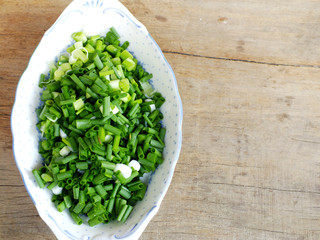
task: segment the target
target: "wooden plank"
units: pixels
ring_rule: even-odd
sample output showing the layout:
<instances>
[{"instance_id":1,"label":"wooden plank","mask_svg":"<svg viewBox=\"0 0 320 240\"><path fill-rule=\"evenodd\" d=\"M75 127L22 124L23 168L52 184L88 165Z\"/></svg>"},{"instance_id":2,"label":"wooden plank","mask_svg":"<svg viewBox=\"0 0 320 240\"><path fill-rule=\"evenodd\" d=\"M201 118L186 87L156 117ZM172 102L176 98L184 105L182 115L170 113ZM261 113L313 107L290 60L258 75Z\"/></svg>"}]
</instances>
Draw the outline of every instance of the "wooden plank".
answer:
<instances>
[{"instance_id":1,"label":"wooden plank","mask_svg":"<svg viewBox=\"0 0 320 240\"><path fill-rule=\"evenodd\" d=\"M176 71L180 91L185 108L184 117L183 148L172 185L164 203L167 212L160 212L158 221L157 216L147 229L153 231L144 239L168 239L175 235L177 239L301 239L316 239L320 238L319 217L320 213L319 208L320 193L317 181L319 174L318 148L319 134L316 130L320 128L319 115L311 104L320 100L318 79L319 69L272 66L263 64L242 63L217 60L208 60L200 57L192 60L183 56L169 55L168 60L174 66L185 60L185 70L202 66L204 70L213 67L212 72L199 71L196 76L188 72L184 73ZM158 225L164 226L160 233L156 232ZM290 81L282 76L290 76ZM182 222L179 219L191 219ZM171 221L177 223L170 226ZM241 74L247 77L241 79ZM238 76L236 82L233 76ZM271 79L277 79L276 83ZM303 116L309 116L306 120ZM186 237L185 232L189 233Z\"/></svg>"},{"instance_id":2,"label":"wooden plank","mask_svg":"<svg viewBox=\"0 0 320 240\"><path fill-rule=\"evenodd\" d=\"M305 0L286 1L268 0L259 1L255 0L238 1L230 0L202 0L195 2L191 0L181 1L161 1L155 2L151 0L143 1L128 2L127 7L136 12L136 15L159 41L164 44L160 44L163 50L220 58L244 60L290 65L319 65L319 57L320 51L317 46L320 38L318 20L320 5L319 1Z\"/></svg>"}]
</instances>

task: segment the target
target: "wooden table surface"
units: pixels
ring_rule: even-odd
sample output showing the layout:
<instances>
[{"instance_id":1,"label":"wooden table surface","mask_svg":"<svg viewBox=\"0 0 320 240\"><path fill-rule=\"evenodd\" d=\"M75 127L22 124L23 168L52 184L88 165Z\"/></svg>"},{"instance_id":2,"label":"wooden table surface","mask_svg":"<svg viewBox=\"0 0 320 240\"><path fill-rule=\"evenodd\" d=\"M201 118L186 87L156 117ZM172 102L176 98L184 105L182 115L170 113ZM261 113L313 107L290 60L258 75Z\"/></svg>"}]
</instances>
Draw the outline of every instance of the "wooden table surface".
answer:
<instances>
[{"instance_id":1,"label":"wooden table surface","mask_svg":"<svg viewBox=\"0 0 320 240\"><path fill-rule=\"evenodd\" d=\"M184 108L183 133L183 142L180 156L171 185L158 213L152 220L140 239L238 239L242 240L251 239L320 239L320 15L320 1L314 0L185 0L165 1L149 0L122 0L123 4L144 24L162 49L175 73ZM43 34L53 23L70 1L64 0L0 0L0 97L0 239L55 239L54 235L40 218L25 189L13 157L10 124L10 116L18 81Z\"/></svg>"}]
</instances>

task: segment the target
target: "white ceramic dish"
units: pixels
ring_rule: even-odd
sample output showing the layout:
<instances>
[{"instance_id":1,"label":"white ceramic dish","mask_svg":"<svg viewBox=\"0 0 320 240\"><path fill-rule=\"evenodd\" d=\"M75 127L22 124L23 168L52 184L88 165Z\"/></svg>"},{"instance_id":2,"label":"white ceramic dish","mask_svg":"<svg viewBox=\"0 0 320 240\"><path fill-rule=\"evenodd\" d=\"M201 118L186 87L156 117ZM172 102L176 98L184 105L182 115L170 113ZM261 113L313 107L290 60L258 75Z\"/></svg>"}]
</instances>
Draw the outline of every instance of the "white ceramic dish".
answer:
<instances>
[{"instance_id":1,"label":"white ceramic dish","mask_svg":"<svg viewBox=\"0 0 320 240\"><path fill-rule=\"evenodd\" d=\"M41 217L51 229L58 239L138 239L141 234L151 219L157 212L170 184L179 155L181 146L182 108L181 100L178 92L176 80L172 70L159 47L142 24L117 0L75 0L68 6L50 29L46 32L31 58L27 68L20 79L16 92L15 104L12 111L11 124L13 139L13 147L16 163L28 192L34 203ZM38 153L38 143L40 136L36 128L37 119L35 109L39 106L41 89L37 87L40 74L49 72L49 63L54 61L59 54L65 51L66 47L72 43L70 37L73 32L84 30L87 35L105 34L113 25L121 36L122 42L126 40L130 42L129 49L137 59L141 61L145 69L154 75L152 81L153 87L164 95L166 102L161 109L164 115L163 125L168 129L165 140L166 144L164 152L164 163L160 165L151 177L146 195L143 201L137 204L131 215L125 224L119 223L113 223L105 225L101 224L95 227L90 227L86 224L79 226L74 224L67 211L61 213L57 211L50 199L51 195L50 191L38 187L32 175L32 169L40 167L42 163L41 157Z\"/></svg>"}]
</instances>

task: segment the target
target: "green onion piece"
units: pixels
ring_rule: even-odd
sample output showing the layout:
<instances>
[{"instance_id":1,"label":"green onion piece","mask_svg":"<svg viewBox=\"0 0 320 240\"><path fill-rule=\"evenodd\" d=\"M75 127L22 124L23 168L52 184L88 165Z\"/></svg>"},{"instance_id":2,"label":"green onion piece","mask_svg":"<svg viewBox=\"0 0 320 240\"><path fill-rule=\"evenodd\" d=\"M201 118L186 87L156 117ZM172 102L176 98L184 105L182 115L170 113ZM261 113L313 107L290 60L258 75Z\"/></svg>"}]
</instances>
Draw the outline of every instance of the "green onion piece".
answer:
<instances>
[{"instance_id":1,"label":"green onion piece","mask_svg":"<svg viewBox=\"0 0 320 240\"><path fill-rule=\"evenodd\" d=\"M114 203L115 201L114 197L110 196L112 197L110 198L108 203L107 210L110 214L111 213L114 207Z\"/></svg>"},{"instance_id":2,"label":"green onion piece","mask_svg":"<svg viewBox=\"0 0 320 240\"><path fill-rule=\"evenodd\" d=\"M136 63L130 58L128 58L124 60L123 63L122 63L127 70L127 71L131 71L135 69L136 65Z\"/></svg>"},{"instance_id":3,"label":"green onion piece","mask_svg":"<svg viewBox=\"0 0 320 240\"><path fill-rule=\"evenodd\" d=\"M121 59L118 57L114 57L116 58L112 58L111 60L114 66L115 65L116 66L121 64ZM114 74L114 71L113 72Z\"/></svg>"},{"instance_id":4,"label":"green onion piece","mask_svg":"<svg viewBox=\"0 0 320 240\"><path fill-rule=\"evenodd\" d=\"M139 180L138 181L130 183L127 185L130 192L131 191L136 191L142 189L144 184Z\"/></svg>"},{"instance_id":5,"label":"green onion piece","mask_svg":"<svg viewBox=\"0 0 320 240\"><path fill-rule=\"evenodd\" d=\"M115 197L121 185L121 183L120 182L116 182L115 186L114 187L110 197L112 198L116 198Z\"/></svg>"},{"instance_id":6,"label":"green onion piece","mask_svg":"<svg viewBox=\"0 0 320 240\"><path fill-rule=\"evenodd\" d=\"M95 189L99 195L103 198L107 195L107 193L103 186L102 185L98 185L94 187L96 188Z\"/></svg>"},{"instance_id":7,"label":"green onion piece","mask_svg":"<svg viewBox=\"0 0 320 240\"><path fill-rule=\"evenodd\" d=\"M120 222L123 217L128 207L128 205L123 205L121 209L117 218L118 222L119 220Z\"/></svg>"},{"instance_id":8,"label":"green onion piece","mask_svg":"<svg viewBox=\"0 0 320 240\"><path fill-rule=\"evenodd\" d=\"M100 59L98 54L95 54L95 56L93 58L95 64L100 71L104 66L101 60L102 59Z\"/></svg>"},{"instance_id":9,"label":"green onion piece","mask_svg":"<svg viewBox=\"0 0 320 240\"><path fill-rule=\"evenodd\" d=\"M96 204L97 203L101 203L101 201L102 199L100 195L94 195L94 197L93 195L91 199L92 203Z\"/></svg>"},{"instance_id":10,"label":"green onion piece","mask_svg":"<svg viewBox=\"0 0 320 240\"><path fill-rule=\"evenodd\" d=\"M116 56L116 55L118 51L118 50L115 46L111 45L108 45L106 49L112 56Z\"/></svg>"},{"instance_id":11,"label":"green onion piece","mask_svg":"<svg viewBox=\"0 0 320 240\"><path fill-rule=\"evenodd\" d=\"M76 32L71 35L73 39L77 42L80 41L84 43L87 41L87 38L84 32Z\"/></svg>"},{"instance_id":12,"label":"green onion piece","mask_svg":"<svg viewBox=\"0 0 320 240\"><path fill-rule=\"evenodd\" d=\"M153 147L150 149L151 153L155 154L156 156L161 158L162 157L162 153L157 149Z\"/></svg>"},{"instance_id":13,"label":"green onion piece","mask_svg":"<svg viewBox=\"0 0 320 240\"><path fill-rule=\"evenodd\" d=\"M74 122L76 123L76 128L80 130L84 130L92 127L92 124L91 119L78 119Z\"/></svg>"},{"instance_id":14,"label":"green onion piece","mask_svg":"<svg viewBox=\"0 0 320 240\"><path fill-rule=\"evenodd\" d=\"M150 154L149 152L146 159L151 162L154 163L155 163L158 156L157 155L150 152Z\"/></svg>"},{"instance_id":15,"label":"green onion piece","mask_svg":"<svg viewBox=\"0 0 320 240\"><path fill-rule=\"evenodd\" d=\"M107 147L106 158L109 160L111 160L112 154L112 147L114 147L110 144L108 144Z\"/></svg>"},{"instance_id":16,"label":"green onion piece","mask_svg":"<svg viewBox=\"0 0 320 240\"><path fill-rule=\"evenodd\" d=\"M63 201L57 206L57 209L59 212L63 212L66 208L65 202Z\"/></svg>"},{"instance_id":17,"label":"green onion piece","mask_svg":"<svg viewBox=\"0 0 320 240\"><path fill-rule=\"evenodd\" d=\"M119 192L119 193L123 198L128 199L131 197L131 193L126 187L122 186L121 185Z\"/></svg>"},{"instance_id":18,"label":"green onion piece","mask_svg":"<svg viewBox=\"0 0 320 240\"><path fill-rule=\"evenodd\" d=\"M78 158L77 154L74 153L66 157L57 159L55 161L56 164L65 164L69 162Z\"/></svg>"},{"instance_id":19,"label":"green onion piece","mask_svg":"<svg viewBox=\"0 0 320 240\"><path fill-rule=\"evenodd\" d=\"M165 146L158 141L153 139L150 141L150 145L157 148L161 149L165 148L163 147Z\"/></svg>"},{"instance_id":20,"label":"green onion piece","mask_svg":"<svg viewBox=\"0 0 320 240\"><path fill-rule=\"evenodd\" d=\"M79 199L79 196L80 190L79 186L73 186L73 198L75 199Z\"/></svg>"},{"instance_id":21,"label":"green onion piece","mask_svg":"<svg viewBox=\"0 0 320 240\"><path fill-rule=\"evenodd\" d=\"M80 202L74 207L73 212L77 214L82 213L80 212L84 209L85 205L84 203L80 203Z\"/></svg>"},{"instance_id":22,"label":"green onion piece","mask_svg":"<svg viewBox=\"0 0 320 240\"><path fill-rule=\"evenodd\" d=\"M64 180L68 178L71 178L73 175L73 173L70 169L69 171L63 172L57 174L57 179L60 181Z\"/></svg>"},{"instance_id":23,"label":"green onion piece","mask_svg":"<svg viewBox=\"0 0 320 240\"><path fill-rule=\"evenodd\" d=\"M44 173L42 175L41 173L41 178L46 182L52 182L53 180L52 176L50 174Z\"/></svg>"},{"instance_id":24,"label":"green onion piece","mask_svg":"<svg viewBox=\"0 0 320 240\"><path fill-rule=\"evenodd\" d=\"M101 216L97 216L94 218L89 220L88 222L89 226L93 227L94 226L99 224L103 222L103 217Z\"/></svg>"},{"instance_id":25,"label":"green onion piece","mask_svg":"<svg viewBox=\"0 0 320 240\"><path fill-rule=\"evenodd\" d=\"M115 135L113 144L112 149L113 152L117 153L119 150L120 136L121 135Z\"/></svg>"},{"instance_id":26,"label":"green onion piece","mask_svg":"<svg viewBox=\"0 0 320 240\"><path fill-rule=\"evenodd\" d=\"M63 197L66 208L70 208L72 206L72 202L71 197L70 195L67 195Z\"/></svg>"},{"instance_id":27,"label":"green onion piece","mask_svg":"<svg viewBox=\"0 0 320 240\"><path fill-rule=\"evenodd\" d=\"M78 77L74 74L73 75L72 73L71 78L81 90L86 91L86 87L85 86Z\"/></svg>"},{"instance_id":28,"label":"green onion piece","mask_svg":"<svg viewBox=\"0 0 320 240\"><path fill-rule=\"evenodd\" d=\"M88 163L86 162L76 162L76 168L80 170L84 170L88 169Z\"/></svg>"},{"instance_id":29,"label":"green onion piece","mask_svg":"<svg viewBox=\"0 0 320 240\"><path fill-rule=\"evenodd\" d=\"M105 124L104 127L106 130L116 135L120 135L122 132L121 130L115 127L108 124Z\"/></svg>"},{"instance_id":30,"label":"green onion piece","mask_svg":"<svg viewBox=\"0 0 320 240\"><path fill-rule=\"evenodd\" d=\"M124 213L122 218L121 221L122 222L124 223L127 219L131 213L133 209L134 208L130 205L129 204L125 212L126 213Z\"/></svg>"},{"instance_id":31,"label":"green onion piece","mask_svg":"<svg viewBox=\"0 0 320 240\"><path fill-rule=\"evenodd\" d=\"M108 184L108 185L103 186L106 191L114 190L113 189L113 185L112 184Z\"/></svg>"},{"instance_id":32,"label":"green onion piece","mask_svg":"<svg viewBox=\"0 0 320 240\"><path fill-rule=\"evenodd\" d=\"M155 104L156 108L160 108L163 104L165 102L165 98L162 97L158 99Z\"/></svg>"},{"instance_id":33,"label":"green onion piece","mask_svg":"<svg viewBox=\"0 0 320 240\"><path fill-rule=\"evenodd\" d=\"M47 82L45 78L45 76L46 75L42 74L41 73L39 82L38 86L41 88L43 88L46 82Z\"/></svg>"},{"instance_id":34,"label":"green onion piece","mask_svg":"<svg viewBox=\"0 0 320 240\"><path fill-rule=\"evenodd\" d=\"M122 51L122 53L120 54L120 58L123 60L127 59L128 58L133 59L133 56L126 50Z\"/></svg>"},{"instance_id":35,"label":"green onion piece","mask_svg":"<svg viewBox=\"0 0 320 240\"><path fill-rule=\"evenodd\" d=\"M52 190L56 185L57 187L58 182L56 181L53 182L47 186L47 189Z\"/></svg>"},{"instance_id":36,"label":"green onion piece","mask_svg":"<svg viewBox=\"0 0 320 240\"><path fill-rule=\"evenodd\" d=\"M124 49L127 49L129 46L129 42L127 41L125 41L121 47Z\"/></svg>"},{"instance_id":37,"label":"green onion piece","mask_svg":"<svg viewBox=\"0 0 320 240\"><path fill-rule=\"evenodd\" d=\"M85 203L86 201L85 191L84 190L80 190L79 197L79 203Z\"/></svg>"},{"instance_id":38,"label":"green onion piece","mask_svg":"<svg viewBox=\"0 0 320 240\"><path fill-rule=\"evenodd\" d=\"M96 144L94 145L90 148L92 152L93 152L99 155L104 156L106 155L106 153L104 148L101 148Z\"/></svg>"},{"instance_id":39,"label":"green onion piece","mask_svg":"<svg viewBox=\"0 0 320 240\"><path fill-rule=\"evenodd\" d=\"M152 122L145 113L144 115L143 113L143 117L146 121L150 127L154 127L153 123Z\"/></svg>"},{"instance_id":40,"label":"green onion piece","mask_svg":"<svg viewBox=\"0 0 320 240\"><path fill-rule=\"evenodd\" d=\"M45 185L41 177L40 176L39 172L37 170L33 170L32 172L34 176L36 181L40 188L43 188Z\"/></svg>"},{"instance_id":41,"label":"green onion piece","mask_svg":"<svg viewBox=\"0 0 320 240\"><path fill-rule=\"evenodd\" d=\"M79 216L79 215L71 211L70 210L70 214L72 218L77 225L81 225L83 222L83 221Z\"/></svg>"},{"instance_id":42,"label":"green onion piece","mask_svg":"<svg viewBox=\"0 0 320 240\"><path fill-rule=\"evenodd\" d=\"M164 142L165 135L166 133L166 129L165 128L161 128L160 131L159 135L160 139Z\"/></svg>"},{"instance_id":43,"label":"green onion piece","mask_svg":"<svg viewBox=\"0 0 320 240\"><path fill-rule=\"evenodd\" d=\"M90 196L96 195L96 192L94 188L92 187L88 187L87 185L86 190L86 192L85 193ZM80 199L79 200L80 202Z\"/></svg>"},{"instance_id":44,"label":"green onion piece","mask_svg":"<svg viewBox=\"0 0 320 240\"><path fill-rule=\"evenodd\" d=\"M88 86L86 89L86 93L90 95L89 96L93 97L94 99L98 99L99 97L96 93L92 91L92 88L91 90Z\"/></svg>"},{"instance_id":45,"label":"green onion piece","mask_svg":"<svg viewBox=\"0 0 320 240\"><path fill-rule=\"evenodd\" d=\"M142 200L144 197L147 187L148 186L144 185L143 188L135 192L134 196L133 194L133 199L136 200Z\"/></svg>"},{"instance_id":46,"label":"green onion piece","mask_svg":"<svg viewBox=\"0 0 320 240\"><path fill-rule=\"evenodd\" d=\"M107 161L101 161L100 164L101 162L101 167L104 168L111 169L109 170L114 170L116 165L117 164Z\"/></svg>"},{"instance_id":47,"label":"green onion piece","mask_svg":"<svg viewBox=\"0 0 320 240\"><path fill-rule=\"evenodd\" d=\"M103 92L104 91L107 91L108 89L107 85L99 78L97 78L95 82L95 84L101 88Z\"/></svg>"},{"instance_id":48,"label":"green onion piece","mask_svg":"<svg viewBox=\"0 0 320 240\"><path fill-rule=\"evenodd\" d=\"M103 102L103 114L102 112L103 117L108 117L110 113L110 96L106 96L108 97L104 97Z\"/></svg>"},{"instance_id":49,"label":"green onion piece","mask_svg":"<svg viewBox=\"0 0 320 240\"><path fill-rule=\"evenodd\" d=\"M138 146L137 148L138 158L140 159L144 158L145 155L144 154L143 150L141 146Z\"/></svg>"},{"instance_id":50,"label":"green onion piece","mask_svg":"<svg viewBox=\"0 0 320 240\"><path fill-rule=\"evenodd\" d=\"M88 202L82 211L83 211L84 214L86 214L92 209L93 205L91 202Z\"/></svg>"},{"instance_id":51,"label":"green onion piece","mask_svg":"<svg viewBox=\"0 0 320 240\"><path fill-rule=\"evenodd\" d=\"M103 174L98 174L100 175L95 176L93 180L92 181L93 184L95 185L99 185L104 183L108 178Z\"/></svg>"},{"instance_id":52,"label":"green onion piece","mask_svg":"<svg viewBox=\"0 0 320 240\"><path fill-rule=\"evenodd\" d=\"M82 99L80 98L74 102L73 103L74 109L77 111L84 107L84 103Z\"/></svg>"},{"instance_id":53,"label":"green onion piece","mask_svg":"<svg viewBox=\"0 0 320 240\"><path fill-rule=\"evenodd\" d=\"M139 108L139 104L137 103L135 103L128 113L129 118L130 117L134 116L134 114L136 114Z\"/></svg>"},{"instance_id":54,"label":"green onion piece","mask_svg":"<svg viewBox=\"0 0 320 240\"><path fill-rule=\"evenodd\" d=\"M152 172L155 170L155 166L156 167L154 162L149 161L145 159L139 159L139 163L149 171L153 171Z\"/></svg>"}]
</instances>

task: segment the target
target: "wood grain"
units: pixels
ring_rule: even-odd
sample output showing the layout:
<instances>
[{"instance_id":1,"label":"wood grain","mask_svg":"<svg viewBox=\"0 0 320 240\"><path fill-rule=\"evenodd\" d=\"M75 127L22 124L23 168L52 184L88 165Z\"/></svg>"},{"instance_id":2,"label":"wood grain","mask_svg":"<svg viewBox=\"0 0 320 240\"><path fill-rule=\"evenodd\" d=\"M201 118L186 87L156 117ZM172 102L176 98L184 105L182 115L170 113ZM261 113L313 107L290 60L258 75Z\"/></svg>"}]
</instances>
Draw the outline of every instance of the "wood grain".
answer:
<instances>
[{"instance_id":1,"label":"wood grain","mask_svg":"<svg viewBox=\"0 0 320 240\"><path fill-rule=\"evenodd\" d=\"M147 28L164 52L175 73L184 108L183 143L179 160L172 183L158 213L147 227L140 239L179 239L183 240L218 239L297 239L320 239L320 83L319 79L320 71L320 2L313 0L276 1L272 0L198 0L157 1L153 0L121 1ZM17 83L42 35L53 23L70 1L18 0L0 1L0 97L0 239L55 239L49 228L43 223L26 191L13 158L10 125L10 115Z\"/></svg>"}]
</instances>

